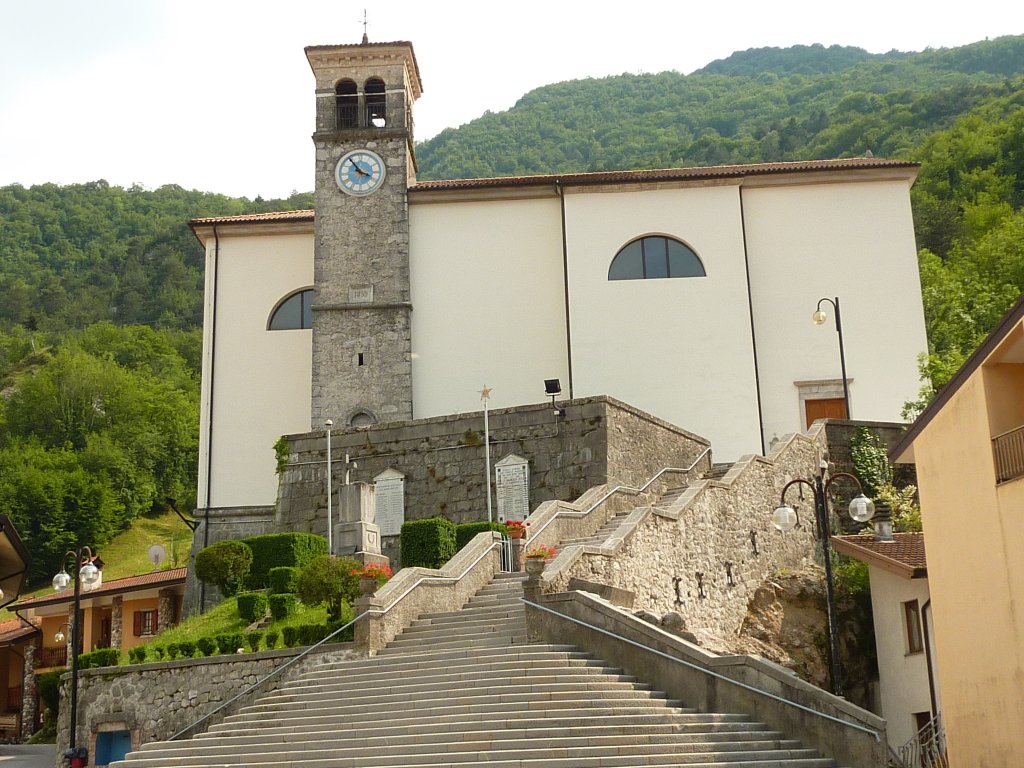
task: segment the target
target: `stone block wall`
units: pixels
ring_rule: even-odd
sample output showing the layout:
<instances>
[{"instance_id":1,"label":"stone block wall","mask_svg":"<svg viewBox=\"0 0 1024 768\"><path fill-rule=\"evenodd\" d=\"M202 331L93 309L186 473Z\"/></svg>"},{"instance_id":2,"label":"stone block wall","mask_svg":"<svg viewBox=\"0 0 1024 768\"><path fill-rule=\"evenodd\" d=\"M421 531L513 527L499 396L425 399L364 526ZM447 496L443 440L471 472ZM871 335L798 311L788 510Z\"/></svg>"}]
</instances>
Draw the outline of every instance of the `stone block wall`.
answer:
<instances>
[{"instance_id":1,"label":"stone block wall","mask_svg":"<svg viewBox=\"0 0 1024 768\"><path fill-rule=\"evenodd\" d=\"M746 607L755 590L777 569L798 567L815 552L813 498L806 492L802 502L795 487L786 500L798 509L803 525L789 535L777 532L771 524L771 513L777 506L783 486L794 477L811 478L815 475L825 438L825 430L819 424L806 435L792 435L779 443L768 458L748 456L737 462L721 480L698 480L668 506L637 506L603 547L568 546L549 566L544 575L544 593L565 591L572 577L632 591L635 595L635 608L662 614L673 610L683 615L688 629L710 648L727 650L746 613Z\"/></svg>"},{"instance_id":2,"label":"stone block wall","mask_svg":"<svg viewBox=\"0 0 1024 768\"><path fill-rule=\"evenodd\" d=\"M84 670L80 671L78 692L79 726L76 740L79 745L90 745L90 757L95 754L96 733L106 730L127 730L131 733L133 750L148 742L164 740L190 725L297 655L301 650L285 649L250 654L230 655ZM260 692L274 690L285 680L291 679L319 664L363 656L350 642L325 646L297 663ZM65 675L62 682L56 755L62 755L68 746L70 729L70 675ZM236 706L253 703L249 696Z\"/></svg>"},{"instance_id":3,"label":"stone block wall","mask_svg":"<svg viewBox=\"0 0 1024 768\"><path fill-rule=\"evenodd\" d=\"M531 510L546 500L578 498L588 488L611 481L642 482L664 466L688 465L709 446L706 440L608 397L597 397L558 403L566 415L557 417L547 403L493 411L489 415L492 466L511 453L529 460ZM486 520L485 458L483 448L483 414L479 412L353 429L332 434L332 482L336 487L345 480L344 454L359 465L350 474L351 482L373 482L374 477L390 467L405 474L405 519L443 516L457 523ZM289 436L290 454L280 481L276 528L326 534L325 437L322 432ZM497 518L497 500L494 496L494 514Z\"/></svg>"},{"instance_id":4,"label":"stone block wall","mask_svg":"<svg viewBox=\"0 0 1024 768\"><path fill-rule=\"evenodd\" d=\"M224 540L245 538L277 531L273 507L230 507L196 511L196 527L193 532L193 539L190 552L183 605L183 618L202 612L220 602L222 598L217 588L212 585L204 585L195 577L195 557L205 547Z\"/></svg>"}]
</instances>

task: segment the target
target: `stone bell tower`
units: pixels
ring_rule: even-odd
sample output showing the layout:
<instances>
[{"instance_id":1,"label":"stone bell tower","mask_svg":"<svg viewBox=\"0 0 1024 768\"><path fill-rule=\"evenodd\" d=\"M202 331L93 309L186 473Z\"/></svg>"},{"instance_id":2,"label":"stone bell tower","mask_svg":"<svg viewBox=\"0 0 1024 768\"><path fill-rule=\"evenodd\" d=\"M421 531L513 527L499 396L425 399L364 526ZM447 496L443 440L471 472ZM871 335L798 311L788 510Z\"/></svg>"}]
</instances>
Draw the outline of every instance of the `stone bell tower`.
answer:
<instances>
[{"instance_id":1,"label":"stone bell tower","mask_svg":"<svg viewBox=\"0 0 1024 768\"><path fill-rule=\"evenodd\" d=\"M318 430L329 417L338 428L412 418L411 311L407 188L415 181L412 106L422 89L412 45L407 42L369 43L364 35L362 44L306 47L305 51L316 80L316 130L312 137L316 148L314 285L311 428Z\"/></svg>"}]
</instances>

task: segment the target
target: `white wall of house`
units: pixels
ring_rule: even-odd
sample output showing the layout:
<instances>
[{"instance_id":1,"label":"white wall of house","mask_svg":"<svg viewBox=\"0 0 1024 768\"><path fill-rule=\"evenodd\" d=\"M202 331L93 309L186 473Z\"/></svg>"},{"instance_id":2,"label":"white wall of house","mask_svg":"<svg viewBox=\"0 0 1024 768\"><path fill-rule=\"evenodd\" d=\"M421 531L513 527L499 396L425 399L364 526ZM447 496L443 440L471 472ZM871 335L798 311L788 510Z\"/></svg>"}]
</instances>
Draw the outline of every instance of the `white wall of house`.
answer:
<instances>
[{"instance_id":1,"label":"white wall of house","mask_svg":"<svg viewBox=\"0 0 1024 768\"><path fill-rule=\"evenodd\" d=\"M410 269L412 301L413 409L416 419L482 409L479 392L485 384L493 389L489 405L491 409L544 401L544 379L559 378L567 391L568 367L560 210L557 198L410 205Z\"/></svg>"},{"instance_id":2,"label":"white wall of house","mask_svg":"<svg viewBox=\"0 0 1024 768\"><path fill-rule=\"evenodd\" d=\"M869 572L880 681L882 716L886 718L889 743L894 749L904 744L916 734L917 730L914 713L931 711L931 703L926 652L909 653L903 606L908 601L916 600L922 609L929 599L928 579L909 579L869 565Z\"/></svg>"},{"instance_id":3,"label":"white wall of house","mask_svg":"<svg viewBox=\"0 0 1024 768\"><path fill-rule=\"evenodd\" d=\"M311 330L266 330L271 312L287 294L313 285L312 233L290 231L242 235L220 234L218 254L214 238L206 240L206 262L199 479L197 505L203 507L270 505L276 502L277 482L273 445L280 435L309 430L311 363ZM209 499L207 495L207 459L212 467ZM211 407L213 417L212 443L209 432Z\"/></svg>"},{"instance_id":4,"label":"white wall of house","mask_svg":"<svg viewBox=\"0 0 1024 768\"><path fill-rule=\"evenodd\" d=\"M834 178L796 185L744 186L743 200L766 440L804 427L797 381L838 380L841 397L841 371L832 306L823 305L830 318L820 327L810 320L820 297L840 298L852 416L857 419L898 421L903 404L915 396L920 385L916 359L927 347L907 178L851 176L849 183L836 183Z\"/></svg>"}]
</instances>

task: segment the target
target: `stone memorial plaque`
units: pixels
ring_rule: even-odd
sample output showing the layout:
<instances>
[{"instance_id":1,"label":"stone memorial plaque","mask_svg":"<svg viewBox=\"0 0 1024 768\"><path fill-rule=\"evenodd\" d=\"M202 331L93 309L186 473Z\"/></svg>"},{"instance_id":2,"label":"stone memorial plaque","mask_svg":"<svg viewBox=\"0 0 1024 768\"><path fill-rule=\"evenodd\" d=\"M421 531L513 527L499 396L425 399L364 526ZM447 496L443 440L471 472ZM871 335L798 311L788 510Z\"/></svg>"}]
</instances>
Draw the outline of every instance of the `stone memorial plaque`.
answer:
<instances>
[{"instance_id":1,"label":"stone memorial plaque","mask_svg":"<svg viewBox=\"0 0 1024 768\"><path fill-rule=\"evenodd\" d=\"M373 285L354 285L349 288L349 302L354 303L372 303L374 295Z\"/></svg>"},{"instance_id":2,"label":"stone memorial plaque","mask_svg":"<svg viewBox=\"0 0 1024 768\"><path fill-rule=\"evenodd\" d=\"M376 503L376 522L382 536L394 536L400 534L401 527L405 520L404 509L404 475L396 470L389 469L376 476L374 480Z\"/></svg>"},{"instance_id":3,"label":"stone memorial plaque","mask_svg":"<svg viewBox=\"0 0 1024 768\"><path fill-rule=\"evenodd\" d=\"M497 496L498 520L502 522L508 520L523 520L530 514L529 491L529 467L528 460L514 454L510 454L495 464Z\"/></svg>"}]
</instances>

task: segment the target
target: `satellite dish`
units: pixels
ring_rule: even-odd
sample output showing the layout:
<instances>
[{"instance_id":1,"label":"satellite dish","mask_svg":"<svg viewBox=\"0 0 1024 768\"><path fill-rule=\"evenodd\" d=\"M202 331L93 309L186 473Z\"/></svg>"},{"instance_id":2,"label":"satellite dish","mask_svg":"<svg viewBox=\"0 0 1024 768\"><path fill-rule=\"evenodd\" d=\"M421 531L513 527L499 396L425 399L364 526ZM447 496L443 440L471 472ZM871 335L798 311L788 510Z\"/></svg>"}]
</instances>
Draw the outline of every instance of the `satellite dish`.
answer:
<instances>
[{"instance_id":1,"label":"satellite dish","mask_svg":"<svg viewBox=\"0 0 1024 768\"><path fill-rule=\"evenodd\" d=\"M153 544L148 550L148 558L153 565L158 566L167 559L167 553L164 547L159 544Z\"/></svg>"}]
</instances>

